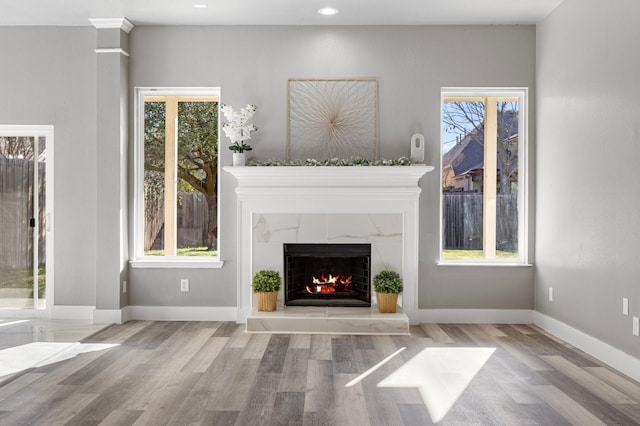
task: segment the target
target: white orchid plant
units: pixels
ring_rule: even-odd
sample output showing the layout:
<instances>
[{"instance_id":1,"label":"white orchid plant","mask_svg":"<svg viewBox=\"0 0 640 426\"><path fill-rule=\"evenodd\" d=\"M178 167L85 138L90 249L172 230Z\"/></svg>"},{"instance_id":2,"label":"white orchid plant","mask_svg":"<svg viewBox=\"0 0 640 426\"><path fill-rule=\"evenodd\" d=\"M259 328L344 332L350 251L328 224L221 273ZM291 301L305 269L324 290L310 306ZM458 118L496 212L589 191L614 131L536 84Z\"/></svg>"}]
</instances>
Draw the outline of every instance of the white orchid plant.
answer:
<instances>
[{"instance_id":1,"label":"white orchid plant","mask_svg":"<svg viewBox=\"0 0 640 426\"><path fill-rule=\"evenodd\" d=\"M252 147L243 141L251 139L251 133L259 129L254 125L246 122L253 116L257 108L255 105L249 104L236 113L231 105L222 104L220 109L228 121L223 123L222 127L226 135L233 142L228 148L236 153L241 153L252 150Z\"/></svg>"}]
</instances>

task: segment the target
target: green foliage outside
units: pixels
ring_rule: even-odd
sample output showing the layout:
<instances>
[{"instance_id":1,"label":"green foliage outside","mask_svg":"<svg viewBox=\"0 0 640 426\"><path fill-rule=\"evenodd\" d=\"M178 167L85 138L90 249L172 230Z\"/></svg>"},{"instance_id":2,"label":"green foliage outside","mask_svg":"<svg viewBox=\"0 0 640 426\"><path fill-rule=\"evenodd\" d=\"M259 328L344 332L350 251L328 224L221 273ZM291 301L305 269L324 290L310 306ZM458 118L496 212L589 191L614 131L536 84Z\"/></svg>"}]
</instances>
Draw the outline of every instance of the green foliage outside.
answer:
<instances>
[{"instance_id":1,"label":"green foliage outside","mask_svg":"<svg viewBox=\"0 0 640 426\"><path fill-rule=\"evenodd\" d=\"M254 292L272 292L279 291L282 281L280 276L278 272L274 270L260 270L255 273L252 280L252 286Z\"/></svg>"},{"instance_id":2,"label":"green foliage outside","mask_svg":"<svg viewBox=\"0 0 640 426\"><path fill-rule=\"evenodd\" d=\"M184 248L177 248L176 256L194 256L211 257L217 255L217 250L211 250L207 247L188 247ZM149 250L144 252L145 256L164 256L164 250Z\"/></svg>"},{"instance_id":3,"label":"green foliage outside","mask_svg":"<svg viewBox=\"0 0 640 426\"><path fill-rule=\"evenodd\" d=\"M397 272L388 270L383 270L374 277L373 281L374 289L376 293L401 293L403 289L403 284L402 280L400 276Z\"/></svg>"},{"instance_id":4,"label":"green foliage outside","mask_svg":"<svg viewBox=\"0 0 640 426\"><path fill-rule=\"evenodd\" d=\"M33 285L33 269L0 270L0 289L32 289ZM45 295L45 283L46 275L45 266L40 266L38 272L38 297L42 299ZM33 293L31 292L28 297L33 298Z\"/></svg>"},{"instance_id":5,"label":"green foliage outside","mask_svg":"<svg viewBox=\"0 0 640 426\"><path fill-rule=\"evenodd\" d=\"M482 250L466 250L448 249L442 251L442 258L452 260L479 259L484 259L484 255ZM518 257L518 254L514 252L504 251L497 250L496 253L496 257L500 259L513 259Z\"/></svg>"},{"instance_id":6,"label":"green foliage outside","mask_svg":"<svg viewBox=\"0 0 640 426\"><path fill-rule=\"evenodd\" d=\"M179 179L178 192L189 192L198 191L204 195L208 205L207 244L210 251L216 251L217 246L218 174L218 102L178 102L178 155L177 174ZM164 189L165 157L165 126L166 110L164 102L145 102L145 138L144 142L145 194L145 205L149 202L152 206L154 200Z\"/></svg>"}]
</instances>

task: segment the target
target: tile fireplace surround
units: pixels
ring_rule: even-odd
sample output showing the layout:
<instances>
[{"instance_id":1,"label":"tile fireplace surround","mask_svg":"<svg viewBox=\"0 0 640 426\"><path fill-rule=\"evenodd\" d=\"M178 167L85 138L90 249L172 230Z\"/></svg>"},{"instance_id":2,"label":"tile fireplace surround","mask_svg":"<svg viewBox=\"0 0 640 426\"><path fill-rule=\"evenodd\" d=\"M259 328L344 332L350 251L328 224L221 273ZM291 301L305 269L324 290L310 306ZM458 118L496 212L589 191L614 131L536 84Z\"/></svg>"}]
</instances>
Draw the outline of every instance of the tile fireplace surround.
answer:
<instances>
[{"instance_id":1,"label":"tile fireplace surround","mask_svg":"<svg viewBox=\"0 0 640 426\"><path fill-rule=\"evenodd\" d=\"M401 334L407 332L410 319L417 310L418 290L418 228L420 188L417 183L424 174L433 170L433 166L414 165L410 166L377 166L313 167L295 166L273 167L224 167L224 171L233 175L239 181L236 190L238 202L238 322L247 324L247 331L270 332L384 333ZM284 307L282 290L279 295L278 310L273 313L258 313L255 309L256 302L251 290L251 278L254 272L261 269L276 269L283 275L283 243L370 243L372 252L372 275L386 268L400 272L404 282L404 290L400 303L402 308L398 314L378 314L373 294L371 308L307 307Z\"/></svg>"}]
</instances>

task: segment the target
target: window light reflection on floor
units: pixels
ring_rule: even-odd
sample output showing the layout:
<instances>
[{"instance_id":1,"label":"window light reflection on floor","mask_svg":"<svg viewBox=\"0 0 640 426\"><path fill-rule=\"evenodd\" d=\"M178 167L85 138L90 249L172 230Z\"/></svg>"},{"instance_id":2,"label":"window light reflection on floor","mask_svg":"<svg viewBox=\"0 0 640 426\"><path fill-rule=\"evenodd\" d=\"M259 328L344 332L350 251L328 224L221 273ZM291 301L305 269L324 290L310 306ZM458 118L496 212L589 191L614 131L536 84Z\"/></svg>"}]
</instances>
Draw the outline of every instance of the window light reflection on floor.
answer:
<instances>
[{"instance_id":1,"label":"window light reflection on floor","mask_svg":"<svg viewBox=\"0 0 640 426\"><path fill-rule=\"evenodd\" d=\"M0 381L10 375L18 373L26 369L40 367L73 358L79 354L104 350L118 346L118 344L76 343L51 342L34 342L1 350L0 351Z\"/></svg>"},{"instance_id":2,"label":"window light reflection on floor","mask_svg":"<svg viewBox=\"0 0 640 426\"><path fill-rule=\"evenodd\" d=\"M355 385L374 372L383 365L401 352L407 348L403 347L398 350L384 359L374 366L346 384L345 387L350 387Z\"/></svg>"},{"instance_id":3,"label":"window light reflection on floor","mask_svg":"<svg viewBox=\"0 0 640 426\"><path fill-rule=\"evenodd\" d=\"M426 348L402 366L380 382L377 386L382 387L407 388L414 387L418 389L434 423L442 420L497 348L469 347L431 347Z\"/></svg>"},{"instance_id":4,"label":"window light reflection on floor","mask_svg":"<svg viewBox=\"0 0 640 426\"><path fill-rule=\"evenodd\" d=\"M15 320L17 321L5 322L0 322L0 327L6 326L10 326L22 323L25 323L29 321L27 320Z\"/></svg>"}]
</instances>

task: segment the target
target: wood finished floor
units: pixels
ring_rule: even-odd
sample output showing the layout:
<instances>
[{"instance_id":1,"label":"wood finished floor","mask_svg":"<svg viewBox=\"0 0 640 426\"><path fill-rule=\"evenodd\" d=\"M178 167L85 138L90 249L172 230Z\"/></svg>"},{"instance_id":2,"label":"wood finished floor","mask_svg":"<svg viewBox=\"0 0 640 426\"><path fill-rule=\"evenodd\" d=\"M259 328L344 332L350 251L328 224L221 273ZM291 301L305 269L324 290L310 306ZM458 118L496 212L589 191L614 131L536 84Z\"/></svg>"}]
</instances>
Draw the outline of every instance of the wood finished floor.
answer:
<instances>
[{"instance_id":1,"label":"wood finished floor","mask_svg":"<svg viewBox=\"0 0 640 426\"><path fill-rule=\"evenodd\" d=\"M159 322L133 321L105 329L82 343L118 344L114 348L79 355L74 358L28 371L0 388L0 425L128 425L132 424L171 425L428 425L438 421L443 425L602 425L640 425L640 384L620 374L592 358L530 325L446 325L426 324L411 327L411 336L274 335L244 333L244 326L226 322ZM471 357L478 353L491 354L475 376ZM401 384L414 387L383 387L385 380ZM370 370L393 353L397 354L374 370ZM468 369L468 386L463 380Z\"/></svg>"}]
</instances>

